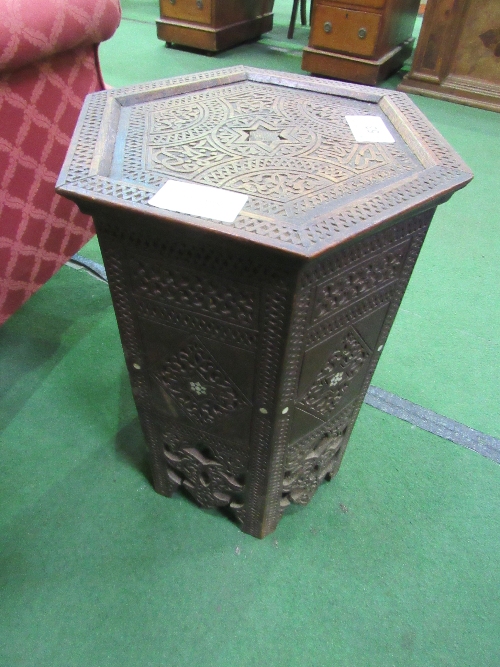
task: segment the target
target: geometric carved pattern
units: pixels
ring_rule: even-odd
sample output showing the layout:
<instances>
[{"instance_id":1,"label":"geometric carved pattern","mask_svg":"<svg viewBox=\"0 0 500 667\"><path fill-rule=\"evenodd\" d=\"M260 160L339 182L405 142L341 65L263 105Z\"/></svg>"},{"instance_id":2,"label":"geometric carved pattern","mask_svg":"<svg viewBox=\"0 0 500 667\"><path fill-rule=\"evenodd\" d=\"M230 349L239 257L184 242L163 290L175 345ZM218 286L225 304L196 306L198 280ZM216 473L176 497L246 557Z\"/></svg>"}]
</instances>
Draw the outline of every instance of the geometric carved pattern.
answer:
<instances>
[{"instance_id":1,"label":"geometric carved pattern","mask_svg":"<svg viewBox=\"0 0 500 667\"><path fill-rule=\"evenodd\" d=\"M149 199L167 179L186 180L249 194L249 201L233 222L212 222L211 230L227 231L268 246L286 248L308 258L409 208L462 186L471 178L469 170L406 96L392 91L368 90L364 87L330 81L312 82L299 74L275 77L267 71L241 67L234 67L113 90L88 104L86 114L91 124L100 102L110 111L100 113L111 134L118 133L114 146L124 147L116 156L108 155L99 167L99 142L87 142L82 129L78 154L94 150L95 161L87 157L75 173L72 160L63 174L60 191L71 191L71 186L99 193L106 200L120 200L139 211L147 212ZM348 114L381 116L395 138L395 144L357 144L344 118ZM190 216L192 225L206 229L206 220Z\"/></svg>"},{"instance_id":2,"label":"geometric carved pattern","mask_svg":"<svg viewBox=\"0 0 500 667\"><path fill-rule=\"evenodd\" d=\"M160 174L170 178L179 178L240 192L250 196L248 205L231 225L241 231L300 247L308 247L340 230L340 226L349 226L367 214L365 209L351 215L347 210L339 222L329 221L325 230L321 221L311 220L311 213L330 203L367 192L378 184L422 170L403 142L396 146L355 144L345 121L346 113L370 113L365 104L353 101L325 106L322 97L308 91L282 91L278 102L270 87L252 81L226 86L224 90L205 90L180 99L175 97L132 111L126 142L130 163L136 165L142 160L141 173ZM133 174L127 171L128 165L124 164L123 176L128 180L139 180L136 166ZM181 120L175 115L180 104L183 112Z\"/></svg>"},{"instance_id":3,"label":"geometric carved pattern","mask_svg":"<svg viewBox=\"0 0 500 667\"><path fill-rule=\"evenodd\" d=\"M174 355L162 363L156 377L162 389L167 401L174 400L186 414L196 422L206 426L213 424L216 419L226 416L240 409L248 403L222 370L218 367L208 351L198 343L192 342L185 345Z\"/></svg>"},{"instance_id":4,"label":"geometric carved pattern","mask_svg":"<svg viewBox=\"0 0 500 667\"><path fill-rule=\"evenodd\" d=\"M205 430L187 425L163 414L155 416L159 426L160 440L163 450L176 454L180 450L196 448L207 458L216 461L222 465L225 473L237 478L244 474L248 461L248 439L244 441L233 438L222 438L219 434L210 433Z\"/></svg>"},{"instance_id":5,"label":"geometric carved pattern","mask_svg":"<svg viewBox=\"0 0 500 667\"><path fill-rule=\"evenodd\" d=\"M355 299L360 297L370 290L382 284L395 279L401 271L408 246L407 242L396 248L391 248L364 263L332 280L318 288L314 309L314 319L318 320L337 310Z\"/></svg>"},{"instance_id":6,"label":"geometric carved pattern","mask_svg":"<svg viewBox=\"0 0 500 667\"><path fill-rule=\"evenodd\" d=\"M347 406L340 408L349 394L349 386L362 372L366 388L376 359L356 329L360 322L369 322L372 344L383 331L387 331L391 318L384 319L389 303L395 300L393 311L402 292L396 281L411 270L428 221L428 216L424 215L360 241L357 245L327 259L305 273L302 280L302 299L307 303L314 294L308 325L303 337L304 365L309 352L327 345L330 351L320 370L306 386L296 404L299 409L325 421L323 425L306 435L290 442L287 447L282 484L281 510L292 504L307 504L322 480L330 480L337 472L364 390L355 399L357 393L350 397ZM345 333L338 339L341 330Z\"/></svg>"},{"instance_id":7,"label":"geometric carved pattern","mask_svg":"<svg viewBox=\"0 0 500 667\"><path fill-rule=\"evenodd\" d=\"M201 317L183 310L168 307L145 299L135 301L138 313L144 318L170 325L190 333L197 333L207 338L219 341L225 341L234 346L244 349L254 349L258 338L258 332L254 330L243 329L235 325L208 317Z\"/></svg>"},{"instance_id":8,"label":"geometric carved pattern","mask_svg":"<svg viewBox=\"0 0 500 667\"><path fill-rule=\"evenodd\" d=\"M255 314L255 300L254 291L244 286L228 285L225 281L193 271L171 266L159 265L147 258L131 260L131 267L136 297L156 299L184 309L194 310L237 323L241 326L249 327L254 324Z\"/></svg>"},{"instance_id":9,"label":"geometric carved pattern","mask_svg":"<svg viewBox=\"0 0 500 667\"><path fill-rule=\"evenodd\" d=\"M326 419L333 412L354 378L362 368L370 353L355 332L350 330L342 341L340 348L334 351L329 357L326 364L321 370L299 405L308 410Z\"/></svg>"},{"instance_id":10,"label":"geometric carved pattern","mask_svg":"<svg viewBox=\"0 0 500 667\"><path fill-rule=\"evenodd\" d=\"M354 304L350 304L339 313L333 311L333 315L320 321L317 325L309 328L306 334L306 346L310 347L317 343L328 339L335 333L372 312L378 308L389 303L396 292L397 284L393 283L382 287L378 290L369 294L363 299L357 300Z\"/></svg>"},{"instance_id":11,"label":"geometric carved pattern","mask_svg":"<svg viewBox=\"0 0 500 667\"><path fill-rule=\"evenodd\" d=\"M133 262L139 253L149 253L147 260L156 264L160 262L164 265L178 265L182 267L196 268L215 276L234 276L248 284L259 283L270 283L283 277L284 273L283 267L273 262L265 262L258 258L242 252L221 252L220 248L213 247L205 243L200 246L184 241L173 241L156 229L146 228L142 229L120 226L102 216L96 216L100 231L114 247L124 245L128 247Z\"/></svg>"},{"instance_id":12,"label":"geometric carved pattern","mask_svg":"<svg viewBox=\"0 0 500 667\"><path fill-rule=\"evenodd\" d=\"M258 267L232 257L231 270L224 255L214 255L208 247L193 268L188 259L200 252L194 247L174 256L168 253L164 245L152 243L151 237L133 238L125 235L120 242L126 239L130 290L136 312L145 315L144 307L148 304L155 308L154 320L185 331L185 341L175 354L158 363L152 373L169 407L168 415L158 413L154 418L159 447L159 467L165 478L169 495L181 485L202 507L227 507L247 531L260 535L262 521L258 503L263 503L268 481L265 452L272 434L267 419L259 420L252 432L251 442L243 438L222 437L222 426L251 405L199 339L227 340L224 332L233 329L255 334L262 347L261 335L254 327L266 333L267 341L260 353L255 394L266 406L272 404L277 394L276 377L280 356L277 341L282 340L283 300L275 289L280 282L276 275L267 300L262 289L269 279ZM325 345L331 339L331 348L317 372L295 399L295 406L325 423L313 432L292 442L283 436L284 461L273 484L279 491L275 513L266 520L264 532L271 530L288 504L306 504L321 482L329 479L337 472L357 409L349 393L351 384L366 373L372 353L357 331L358 321L365 320L394 298L396 288L394 284L401 276L407 261L413 264L412 237L421 236L428 217L424 216L362 240L351 248L323 259L313 268L306 267L302 278L300 302L306 325L298 339L297 360L302 359L310 346ZM211 288L243 289L250 307L240 312L249 313L246 329L232 323L234 310L227 310L227 321L218 313L208 314L207 300L202 297L202 279ZM201 318L217 324L218 333L200 329L195 339L191 326L170 314L184 314L194 323ZM175 292L176 281L180 282L181 293L189 285L199 285L190 295L190 300L180 298ZM325 296L334 294L333 285L342 284L341 297L325 306ZM106 231L103 252L107 255L110 241ZM190 418L192 427L179 419L182 414ZM140 325L147 328L150 317ZM235 283L235 275L245 283ZM251 277L260 277L256 284Z\"/></svg>"},{"instance_id":13,"label":"geometric carved pattern","mask_svg":"<svg viewBox=\"0 0 500 667\"><path fill-rule=\"evenodd\" d=\"M339 198L339 193L358 192L375 182L422 169L402 143L399 147L356 144L345 121L345 113L368 114L365 104L353 100L348 104L330 105L326 111L322 97L309 91L283 90L278 101L270 86L253 82L243 82L220 89L197 92L186 98L170 98L133 109L126 139L128 160L135 170L140 163L143 171L220 187L250 195L250 206L257 215L298 218L302 225L308 221L309 210ZM137 175L128 173L128 164L124 163L123 176L128 179Z\"/></svg>"},{"instance_id":14,"label":"geometric carved pattern","mask_svg":"<svg viewBox=\"0 0 500 667\"><path fill-rule=\"evenodd\" d=\"M136 312L144 315L143 304L154 304L154 320L177 329L181 324L168 313L186 313L190 317L218 323L219 334L199 331L196 339L187 323L183 325L186 339L176 353L156 365L152 373L170 407L168 416L158 413L154 418L159 447L159 466L170 494L181 485L202 507L227 507L247 531L260 535L262 520L257 500L262 504L269 480L265 453L272 434L268 421L262 418L253 428L251 441L221 437L223 425L250 406L249 402L217 363L200 339L225 340L224 331L234 328L249 332L253 331L206 314L207 301L192 292L190 304L175 295L175 280L182 280L181 291L192 284L191 276L203 277L207 285L241 285L250 299L251 325L266 333L267 343L262 347L262 333L255 331L260 350L255 394L266 406L273 403L277 394L275 374L279 366L280 353L277 341L282 340L283 300L275 289L280 281L274 276L272 289L261 290L269 281L258 267L232 257L231 269L222 270L230 256L216 255L207 247L202 258L195 246L175 255L146 235L140 240L125 235L120 242L126 239L130 290ZM428 217L424 216L362 240L350 248L324 258L314 267L307 267L301 280L300 302L306 327L298 331L296 356L299 361L312 346L332 345L319 369L303 389L295 406L325 423L313 432L292 442L283 435L283 462L271 484L279 491L275 513L266 520L264 532L271 530L288 504L306 504L321 482L329 479L337 472L357 409L349 392L351 384L367 372L371 351L357 332L358 322L381 310L396 294L396 282L414 261L413 238L421 237ZM339 279L344 287L352 283L357 287L342 291L345 295L324 313L325 287L338 284ZM172 268L176 279L159 287L157 279L164 281ZM178 419L183 414L191 419L193 427ZM191 267L188 259L199 255L196 267ZM148 327L148 320L142 320L141 327ZM102 249L108 254L108 239ZM310 332L316 332L314 341L310 340ZM363 275L362 281L349 278ZM252 281L252 276L259 276L258 282ZM232 280L237 276L243 283ZM293 375L288 382L296 382Z\"/></svg>"},{"instance_id":15,"label":"geometric carved pattern","mask_svg":"<svg viewBox=\"0 0 500 667\"><path fill-rule=\"evenodd\" d=\"M347 248L340 248L340 251L334 254L328 254L317 262L313 263L304 270L300 277L300 287L304 288L308 286L319 285L325 280L329 280L340 271L350 269L354 264L368 259L372 256L386 255L387 250L397 252L396 246L401 243L406 245L414 233L427 228L428 222L427 217L419 215L408 219L404 224L399 224L362 239L359 243L351 245Z\"/></svg>"}]
</instances>

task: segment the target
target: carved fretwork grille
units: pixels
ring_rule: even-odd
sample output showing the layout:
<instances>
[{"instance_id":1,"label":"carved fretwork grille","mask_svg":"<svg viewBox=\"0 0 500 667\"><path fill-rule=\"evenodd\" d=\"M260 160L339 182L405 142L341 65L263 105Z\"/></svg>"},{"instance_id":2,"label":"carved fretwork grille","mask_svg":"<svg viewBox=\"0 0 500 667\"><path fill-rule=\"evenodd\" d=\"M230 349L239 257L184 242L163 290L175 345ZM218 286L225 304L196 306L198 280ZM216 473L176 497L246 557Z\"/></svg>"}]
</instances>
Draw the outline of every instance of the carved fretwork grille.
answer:
<instances>
[{"instance_id":1,"label":"carved fretwork grille","mask_svg":"<svg viewBox=\"0 0 500 667\"><path fill-rule=\"evenodd\" d=\"M282 496L280 504L283 510L291 503L300 504L308 504L323 479L329 481L335 473L339 463L339 457L347 428L345 425L342 430L334 429L322 432L310 449L295 466L287 465L283 480Z\"/></svg>"},{"instance_id":2,"label":"carved fretwork grille","mask_svg":"<svg viewBox=\"0 0 500 667\"><path fill-rule=\"evenodd\" d=\"M165 456L170 468L168 472L169 477L177 489L181 484L202 507L208 508L221 507L234 503L236 508L240 507L237 501L243 490L243 486L235 479L225 473L222 464L205 457L198 449L190 448L176 453L166 452Z\"/></svg>"}]
</instances>

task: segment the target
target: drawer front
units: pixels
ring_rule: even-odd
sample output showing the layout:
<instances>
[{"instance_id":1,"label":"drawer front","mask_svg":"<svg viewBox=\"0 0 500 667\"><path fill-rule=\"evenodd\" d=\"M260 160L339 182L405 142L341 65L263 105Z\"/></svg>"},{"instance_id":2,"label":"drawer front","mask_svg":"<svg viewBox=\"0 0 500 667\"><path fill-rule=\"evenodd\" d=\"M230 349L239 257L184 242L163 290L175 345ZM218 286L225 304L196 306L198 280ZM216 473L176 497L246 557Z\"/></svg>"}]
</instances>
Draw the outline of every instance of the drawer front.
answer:
<instances>
[{"instance_id":1,"label":"drawer front","mask_svg":"<svg viewBox=\"0 0 500 667\"><path fill-rule=\"evenodd\" d=\"M160 0L160 10L162 18L167 18L176 19L182 21L206 24L211 24L211 8L212 0Z\"/></svg>"},{"instance_id":2,"label":"drawer front","mask_svg":"<svg viewBox=\"0 0 500 667\"><path fill-rule=\"evenodd\" d=\"M353 10L317 4L314 13L310 41L310 46L324 49L338 51L363 56L370 56L374 53L377 41L381 19L381 15L374 13Z\"/></svg>"}]
</instances>

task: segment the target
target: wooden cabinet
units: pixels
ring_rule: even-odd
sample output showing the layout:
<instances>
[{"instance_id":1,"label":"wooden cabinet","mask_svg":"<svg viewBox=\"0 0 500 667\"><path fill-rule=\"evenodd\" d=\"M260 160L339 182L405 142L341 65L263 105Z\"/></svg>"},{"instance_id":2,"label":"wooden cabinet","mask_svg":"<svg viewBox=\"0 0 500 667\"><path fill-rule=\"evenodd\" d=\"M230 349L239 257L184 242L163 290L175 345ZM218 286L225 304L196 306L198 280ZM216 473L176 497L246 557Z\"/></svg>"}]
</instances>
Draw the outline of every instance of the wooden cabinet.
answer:
<instances>
[{"instance_id":1,"label":"wooden cabinet","mask_svg":"<svg viewBox=\"0 0 500 667\"><path fill-rule=\"evenodd\" d=\"M273 21L272 11L274 0L160 0L160 18L156 21L158 38L165 41L167 45L176 44L216 52L258 37L272 29Z\"/></svg>"},{"instance_id":2,"label":"wooden cabinet","mask_svg":"<svg viewBox=\"0 0 500 667\"><path fill-rule=\"evenodd\" d=\"M411 71L403 80L398 88L403 91L420 94L494 111L500 112L500 0L428 0L420 35L414 57Z\"/></svg>"},{"instance_id":3,"label":"wooden cabinet","mask_svg":"<svg viewBox=\"0 0 500 667\"><path fill-rule=\"evenodd\" d=\"M411 36L419 5L419 0L316 0L313 9L309 44L304 51L302 65L302 69L313 73L356 82L374 85L400 67L411 54L413 40Z\"/></svg>"}]
</instances>

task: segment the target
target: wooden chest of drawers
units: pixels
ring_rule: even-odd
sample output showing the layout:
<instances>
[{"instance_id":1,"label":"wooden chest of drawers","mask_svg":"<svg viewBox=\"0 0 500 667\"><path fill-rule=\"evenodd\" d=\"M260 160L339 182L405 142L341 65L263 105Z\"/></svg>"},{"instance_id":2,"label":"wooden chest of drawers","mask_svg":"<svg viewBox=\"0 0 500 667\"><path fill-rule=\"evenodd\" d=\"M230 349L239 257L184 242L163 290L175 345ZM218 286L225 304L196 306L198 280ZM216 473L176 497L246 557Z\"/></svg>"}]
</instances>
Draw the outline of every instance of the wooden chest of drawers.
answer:
<instances>
[{"instance_id":1,"label":"wooden chest of drawers","mask_svg":"<svg viewBox=\"0 0 500 667\"><path fill-rule=\"evenodd\" d=\"M426 9L417 47L414 55L411 72L404 78L398 89L407 92L420 94L494 111L500 112L500 0L429 0Z\"/></svg>"},{"instance_id":2,"label":"wooden chest of drawers","mask_svg":"<svg viewBox=\"0 0 500 667\"><path fill-rule=\"evenodd\" d=\"M254 39L271 30L273 25L273 16L272 12L274 0L160 0L160 19L156 20L158 38L165 41L167 45L176 44L213 52L223 50L249 40Z\"/></svg>"},{"instance_id":3,"label":"wooden chest of drawers","mask_svg":"<svg viewBox=\"0 0 500 667\"><path fill-rule=\"evenodd\" d=\"M411 54L413 40L411 36L420 0L315 0L313 11L309 44L304 51L302 65L302 69L313 73L356 82L374 85L400 67Z\"/></svg>"}]
</instances>

